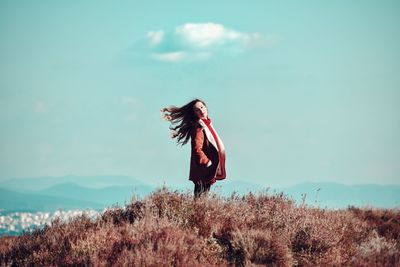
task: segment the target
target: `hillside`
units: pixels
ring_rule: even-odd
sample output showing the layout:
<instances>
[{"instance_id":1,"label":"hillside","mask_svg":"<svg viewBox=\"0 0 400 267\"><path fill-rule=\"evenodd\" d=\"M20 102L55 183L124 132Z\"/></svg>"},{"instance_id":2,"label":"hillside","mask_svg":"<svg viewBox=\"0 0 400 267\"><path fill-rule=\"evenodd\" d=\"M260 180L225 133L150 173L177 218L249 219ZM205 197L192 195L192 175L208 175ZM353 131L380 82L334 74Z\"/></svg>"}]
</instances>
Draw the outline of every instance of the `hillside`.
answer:
<instances>
[{"instance_id":1,"label":"hillside","mask_svg":"<svg viewBox=\"0 0 400 267\"><path fill-rule=\"evenodd\" d=\"M264 265L287 266L324 266L328 265L367 266L400 266L400 214L399 210L350 208L336 211L309 207L303 204L296 204L284 195L248 194L242 197L235 195L225 198L212 194L195 202L190 194L183 194L163 188L142 199L133 201L124 208L112 207L94 220L84 215L67 222L53 221L52 226L16 237L2 237L0 245L0 261L6 265L23 266L29 265L42 266L80 266L84 265L101 266L198 266L249 266Z\"/></svg>"}]
</instances>

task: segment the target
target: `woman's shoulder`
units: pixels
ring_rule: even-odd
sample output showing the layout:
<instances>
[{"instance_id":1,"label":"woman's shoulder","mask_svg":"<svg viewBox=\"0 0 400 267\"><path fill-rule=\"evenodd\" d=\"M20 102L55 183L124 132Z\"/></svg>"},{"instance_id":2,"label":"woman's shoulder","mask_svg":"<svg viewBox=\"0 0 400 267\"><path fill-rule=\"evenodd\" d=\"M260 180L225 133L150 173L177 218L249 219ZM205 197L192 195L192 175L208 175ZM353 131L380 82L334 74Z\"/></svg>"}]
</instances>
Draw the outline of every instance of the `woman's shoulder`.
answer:
<instances>
[{"instance_id":1,"label":"woman's shoulder","mask_svg":"<svg viewBox=\"0 0 400 267\"><path fill-rule=\"evenodd\" d=\"M202 130L203 128L203 126L197 121L193 122L191 124L191 132L194 133L195 133Z\"/></svg>"},{"instance_id":2,"label":"woman's shoulder","mask_svg":"<svg viewBox=\"0 0 400 267\"><path fill-rule=\"evenodd\" d=\"M199 120L197 121L195 121L191 123L191 127L192 129L203 128L203 127L200 122Z\"/></svg>"}]
</instances>

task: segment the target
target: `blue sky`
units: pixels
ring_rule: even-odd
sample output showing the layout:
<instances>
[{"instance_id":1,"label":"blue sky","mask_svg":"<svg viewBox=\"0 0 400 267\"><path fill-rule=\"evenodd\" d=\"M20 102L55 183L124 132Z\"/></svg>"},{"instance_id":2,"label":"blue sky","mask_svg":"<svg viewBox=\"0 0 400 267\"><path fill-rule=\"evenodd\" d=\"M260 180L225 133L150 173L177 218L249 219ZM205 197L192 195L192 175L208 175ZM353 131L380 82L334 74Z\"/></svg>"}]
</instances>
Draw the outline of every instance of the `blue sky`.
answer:
<instances>
[{"instance_id":1,"label":"blue sky","mask_svg":"<svg viewBox=\"0 0 400 267\"><path fill-rule=\"evenodd\" d=\"M0 179L43 176L123 174L152 183L187 184L190 146L178 147L169 136L168 123L161 119L159 109L169 105L182 105L197 97L205 100L209 108L209 114L227 149L227 179L248 181L270 186L290 185L304 181L334 181L349 184L365 183L400 184L400 106L400 50L399 19L400 3L396 1L273 1L124 1L0 1Z\"/></svg>"}]
</instances>

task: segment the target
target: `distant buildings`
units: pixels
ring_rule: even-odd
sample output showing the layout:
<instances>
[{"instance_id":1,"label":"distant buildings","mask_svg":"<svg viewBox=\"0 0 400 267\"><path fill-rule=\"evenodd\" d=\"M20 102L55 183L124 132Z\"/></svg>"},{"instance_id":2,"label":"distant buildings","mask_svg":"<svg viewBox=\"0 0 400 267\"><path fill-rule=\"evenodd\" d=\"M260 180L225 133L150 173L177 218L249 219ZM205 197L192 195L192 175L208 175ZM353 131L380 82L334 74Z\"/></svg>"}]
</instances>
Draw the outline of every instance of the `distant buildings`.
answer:
<instances>
[{"instance_id":1,"label":"distant buildings","mask_svg":"<svg viewBox=\"0 0 400 267\"><path fill-rule=\"evenodd\" d=\"M67 211L59 210L54 212L37 212L33 213L27 212L12 212L5 214L3 210L0 213L0 235L16 235L20 234L25 231L32 231L37 228L41 228L47 225L51 225L51 222L55 219L59 217L61 221L65 222L75 217L80 216L85 213L89 218L94 219L103 212L92 210L73 210Z\"/></svg>"}]
</instances>

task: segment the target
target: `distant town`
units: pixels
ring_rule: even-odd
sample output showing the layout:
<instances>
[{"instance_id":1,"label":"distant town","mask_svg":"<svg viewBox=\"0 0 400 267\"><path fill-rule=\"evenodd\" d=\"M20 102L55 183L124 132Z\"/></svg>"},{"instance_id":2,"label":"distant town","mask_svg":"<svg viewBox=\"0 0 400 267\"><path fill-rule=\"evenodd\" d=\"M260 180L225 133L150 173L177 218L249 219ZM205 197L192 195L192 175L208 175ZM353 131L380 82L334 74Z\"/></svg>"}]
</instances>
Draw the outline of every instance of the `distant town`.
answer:
<instances>
[{"instance_id":1,"label":"distant town","mask_svg":"<svg viewBox=\"0 0 400 267\"><path fill-rule=\"evenodd\" d=\"M63 222L66 222L76 217L84 214L90 218L95 219L103 211L98 211L91 209L89 210L71 210L67 211L59 210L52 212L10 212L6 214L4 211L0 211L0 235L18 235L24 232L31 232L36 229L45 227L47 225L51 225L52 221L58 218Z\"/></svg>"}]
</instances>

